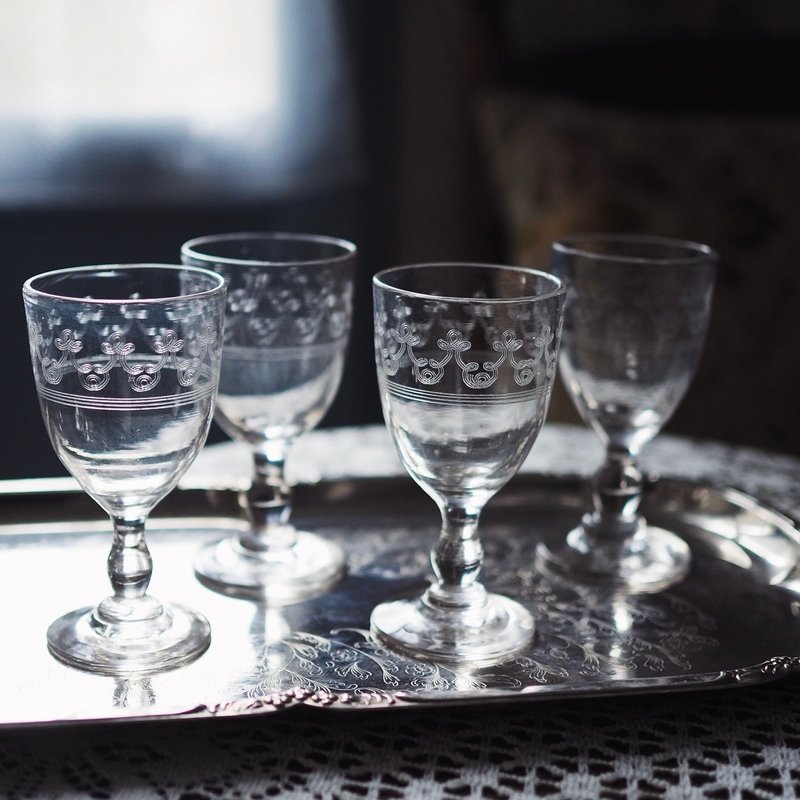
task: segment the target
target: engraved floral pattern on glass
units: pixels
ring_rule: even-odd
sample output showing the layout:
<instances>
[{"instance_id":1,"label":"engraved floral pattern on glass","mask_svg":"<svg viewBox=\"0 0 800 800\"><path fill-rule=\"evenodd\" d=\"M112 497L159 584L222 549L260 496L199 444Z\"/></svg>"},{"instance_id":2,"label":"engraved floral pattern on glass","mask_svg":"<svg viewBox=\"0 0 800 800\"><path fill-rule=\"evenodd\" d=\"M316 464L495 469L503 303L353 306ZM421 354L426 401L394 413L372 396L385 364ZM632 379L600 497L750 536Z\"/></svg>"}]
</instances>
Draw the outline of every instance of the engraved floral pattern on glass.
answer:
<instances>
[{"instance_id":1,"label":"engraved floral pattern on glass","mask_svg":"<svg viewBox=\"0 0 800 800\"><path fill-rule=\"evenodd\" d=\"M182 249L183 262L212 268L225 278L228 288L223 358L215 420L231 438L246 443L253 452L254 472L251 488L242 495L242 506L252 526L250 531L201 551L195 566L199 578L211 588L231 595L265 597L278 602L292 601L324 591L342 576L345 556L339 547L307 532L295 530L290 523L291 492L284 475L284 463L292 441L320 423L337 393L343 370L352 313L355 246L342 240L301 234L245 233L203 237L185 244Z\"/></svg>"},{"instance_id":2,"label":"engraved floral pattern on glass","mask_svg":"<svg viewBox=\"0 0 800 800\"><path fill-rule=\"evenodd\" d=\"M199 352L197 356L189 358L181 357L185 346L184 340L179 338L174 330L168 329L152 339L152 350L158 357L154 363L139 363L142 354L136 352L136 345L126 340L125 334L115 331L100 344L102 358L96 359L84 352L84 343L72 329L66 328L52 339L52 344L59 354L56 358L48 354L48 346L39 324L30 331L30 339L41 368L41 374L45 383L56 385L61 383L65 370L74 371L84 389L91 392L100 392L109 384L111 370L115 367L121 367L128 376L128 382L134 391L143 393L151 390L158 385L163 368L173 369L181 386L193 386L199 380L201 364L208 359L209 346L213 344L218 334L208 325L198 338Z\"/></svg>"},{"instance_id":3,"label":"engraved floral pattern on glass","mask_svg":"<svg viewBox=\"0 0 800 800\"><path fill-rule=\"evenodd\" d=\"M384 644L414 655L459 662L493 663L527 647L534 624L528 612L503 596L488 594L478 580L483 554L477 531L482 506L517 472L543 424L555 373L564 289L556 278L532 270L472 264L440 264L396 268L378 274L373 281L375 313L375 357L384 416L404 466L415 481L438 503L444 526L431 555L435 581L420 601L394 601L377 606L372 616L372 630Z\"/></svg>"},{"instance_id":4,"label":"engraved floral pattern on glass","mask_svg":"<svg viewBox=\"0 0 800 800\"><path fill-rule=\"evenodd\" d=\"M272 273L253 270L240 271L228 263L215 264L218 271L225 276L231 286L227 301L227 315L229 323L226 329L226 344L232 347L249 347L266 348L334 344L347 337L352 311L352 284L346 273L321 270L314 272L300 266L290 266Z\"/></svg>"},{"instance_id":5,"label":"engraved floral pattern on glass","mask_svg":"<svg viewBox=\"0 0 800 800\"><path fill-rule=\"evenodd\" d=\"M230 290L226 311L226 330L220 392L216 414L217 422L229 436L257 445L269 440L290 440L317 426L334 399L341 378L352 313L352 261L340 265L338 261L331 265L295 266L289 265L261 266L214 264L215 269L227 279Z\"/></svg>"},{"instance_id":6,"label":"engraved floral pattern on glass","mask_svg":"<svg viewBox=\"0 0 800 800\"><path fill-rule=\"evenodd\" d=\"M225 293L223 279L212 272L167 265L114 265L63 270L36 276L25 283L24 294L32 366L44 422L57 455L85 491L110 515L115 529L107 567L113 593L96 607L71 612L49 626L48 643L54 655L75 667L114 675L152 672L185 664L200 655L210 642L208 624L202 616L175 604L164 604L146 593L153 566L143 531L148 513L177 483L203 445L210 425L219 375Z\"/></svg>"},{"instance_id":7,"label":"engraved floral pattern on glass","mask_svg":"<svg viewBox=\"0 0 800 800\"><path fill-rule=\"evenodd\" d=\"M512 329L503 331L499 338L491 343L491 348L499 354L496 360L482 363L464 360L472 346L459 330L450 330L441 338L437 340L437 347L445 353L440 359L415 356L414 349L422 344L422 339L404 322L399 329L386 330L382 320L376 316L375 323L376 334L381 340L385 336L396 341L397 346L394 350L381 344L380 351L384 360L383 371L388 376L396 375L404 357L411 362L415 377L421 384L432 385L439 383L444 374L445 367L453 360L461 371L462 380L467 387L475 389L488 388L496 382L501 365L507 362L514 371L514 380L520 386L526 386L535 379L537 366L543 364L547 379L555 375L556 355L555 349L550 347L555 337L546 324L540 334L532 339L537 352L533 358L519 358L518 354L525 344Z\"/></svg>"}]
</instances>

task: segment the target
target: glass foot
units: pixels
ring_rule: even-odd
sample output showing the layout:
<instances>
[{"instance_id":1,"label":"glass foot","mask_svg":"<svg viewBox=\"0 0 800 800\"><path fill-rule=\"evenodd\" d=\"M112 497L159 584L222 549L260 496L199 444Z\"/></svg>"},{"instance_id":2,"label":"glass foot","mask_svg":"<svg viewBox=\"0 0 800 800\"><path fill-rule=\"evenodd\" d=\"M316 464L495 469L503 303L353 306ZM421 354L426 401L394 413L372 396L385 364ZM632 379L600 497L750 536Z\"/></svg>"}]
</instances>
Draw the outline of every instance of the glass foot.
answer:
<instances>
[{"instance_id":1,"label":"glass foot","mask_svg":"<svg viewBox=\"0 0 800 800\"><path fill-rule=\"evenodd\" d=\"M96 608L89 607L70 612L52 623L47 630L47 640L50 651L55 657L69 665L83 670L110 676L146 675L177 668L192 662L206 651L210 643L210 626L205 617L183 606L176 604L159 604L154 601L160 611L156 616L133 621L117 621L107 618L103 613L103 605Z\"/></svg>"},{"instance_id":2,"label":"glass foot","mask_svg":"<svg viewBox=\"0 0 800 800\"><path fill-rule=\"evenodd\" d=\"M341 546L309 532L297 532L295 544L291 547L275 551L255 551L243 547L235 536L203 547L195 562L195 572L201 583L212 590L234 597L266 600L279 603L292 603L323 594L339 581L345 573L345 556Z\"/></svg>"},{"instance_id":3,"label":"glass foot","mask_svg":"<svg viewBox=\"0 0 800 800\"><path fill-rule=\"evenodd\" d=\"M503 596L481 592L480 601L475 605L463 606L449 605L435 596L434 590L429 590L421 599L393 601L378 605L371 614L371 632L381 643L408 656L426 658L434 661L464 665L485 666L501 662L519 654L530 646L534 633L534 621L529 612L520 604Z\"/></svg>"},{"instance_id":4,"label":"glass foot","mask_svg":"<svg viewBox=\"0 0 800 800\"><path fill-rule=\"evenodd\" d=\"M651 593L660 591L682 580L689 571L691 556L689 547L683 539L664 529L647 525L621 544L617 541L601 544L581 526L571 531L561 545L551 546L540 542L536 552L536 566L542 573L564 580L618 589L632 593Z\"/></svg>"}]
</instances>

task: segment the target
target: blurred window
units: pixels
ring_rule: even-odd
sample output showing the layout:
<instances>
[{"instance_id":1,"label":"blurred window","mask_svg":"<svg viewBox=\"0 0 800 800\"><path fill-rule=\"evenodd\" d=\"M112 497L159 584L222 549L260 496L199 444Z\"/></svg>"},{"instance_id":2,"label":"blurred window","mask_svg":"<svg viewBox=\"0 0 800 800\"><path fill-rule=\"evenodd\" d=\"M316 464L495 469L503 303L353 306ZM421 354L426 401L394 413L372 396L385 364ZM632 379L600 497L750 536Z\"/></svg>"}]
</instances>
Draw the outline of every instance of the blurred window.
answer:
<instances>
[{"instance_id":1,"label":"blurred window","mask_svg":"<svg viewBox=\"0 0 800 800\"><path fill-rule=\"evenodd\" d=\"M355 119L345 46L333 0L5 0L0 5L0 206L103 201L204 201L226 195L241 197L273 195L338 178L356 166Z\"/></svg>"}]
</instances>

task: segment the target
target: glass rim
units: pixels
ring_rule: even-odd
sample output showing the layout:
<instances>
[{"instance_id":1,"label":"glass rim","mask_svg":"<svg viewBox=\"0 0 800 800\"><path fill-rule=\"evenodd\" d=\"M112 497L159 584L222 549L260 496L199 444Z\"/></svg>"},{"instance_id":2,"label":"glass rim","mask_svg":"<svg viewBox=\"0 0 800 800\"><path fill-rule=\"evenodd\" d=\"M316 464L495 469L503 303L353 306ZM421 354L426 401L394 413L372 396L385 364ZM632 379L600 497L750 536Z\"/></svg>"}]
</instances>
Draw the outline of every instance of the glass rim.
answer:
<instances>
[{"instance_id":1,"label":"glass rim","mask_svg":"<svg viewBox=\"0 0 800 800\"><path fill-rule=\"evenodd\" d=\"M400 265L382 270L372 276L373 286L386 290L397 292L405 296L423 299L480 304L509 304L534 301L542 301L563 295L566 291L566 285L563 280L552 274L538 269L520 266L473 262L459 262L436 262ZM546 279L554 285L553 291L537 294L521 294L516 297L483 297L479 298L465 296L433 294L404 289L392 285L386 281L386 277L392 274L411 269L431 269L464 267L523 273Z\"/></svg>"},{"instance_id":2,"label":"glass rim","mask_svg":"<svg viewBox=\"0 0 800 800\"><path fill-rule=\"evenodd\" d=\"M23 295L31 298L38 297L66 301L108 305L157 304L169 300L187 300L209 298L225 292L226 284L224 278L213 270L189 265L153 263L120 263L71 267L46 271L30 277L23 283ZM96 297L79 297L36 288L35 282L56 277L94 273L109 273L116 270L139 271L149 270L156 271L188 272L205 276L213 280L214 284L209 288L178 295L167 295L155 297L119 299Z\"/></svg>"},{"instance_id":3,"label":"glass rim","mask_svg":"<svg viewBox=\"0 0 800 800\"><path fill-rule=\"evenodd\" d=\"M571 235L560 238L551 244L551 250L563 254L579 256L588 260L611 261L618 263L673 265L689 265L718 260L718 253L711 246L692 240L645 234L586 233ZM684 251L684 255L636 255L596 251L588 248L592 244L616 242L625 245L637 244L662 246Z\"/></svg>"},{"instance_id":4,"label":"glass rim","mask_svg":"<svg viewBox=\"0 0 800 800\"><path fill-rule=\"evenodd\" d=\"M357 246L348 240L341 238L319 234L280 232L234 232L228 233L205 235L188 240L181 245L180 255L206 262L235 266L312 266L318 264L332 264L352 258L357 252ZM325 244L340 248L342 252L338 255L327 257L279 260L233 258L228 256L216 256L197 250L198 247L215 243L232 242L237 240L248 241L273 241Z\"/></svg>"}]
</instances>

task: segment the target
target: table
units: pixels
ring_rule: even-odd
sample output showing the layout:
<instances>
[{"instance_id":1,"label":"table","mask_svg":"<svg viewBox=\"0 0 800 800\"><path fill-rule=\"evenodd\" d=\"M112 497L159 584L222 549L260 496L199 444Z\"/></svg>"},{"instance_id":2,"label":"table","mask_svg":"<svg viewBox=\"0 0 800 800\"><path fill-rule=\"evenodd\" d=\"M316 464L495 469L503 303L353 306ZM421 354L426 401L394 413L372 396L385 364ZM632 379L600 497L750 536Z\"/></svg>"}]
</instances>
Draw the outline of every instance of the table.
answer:
<instances>
[{"instance_id":1,"label":"table","mask_svg":"<svg viewBox=\"0 0 800 800\"><path fill-rule=\"evenodd\" d=\"M774 683L728 691L464 708L329 712L306 707L264 717L138 723L0 731L0 798L165 798L169 800L201 800L215 798L375 798L438 798L476 800L519 797L584 798L786 798L800 795L800 678L791 676ZM647 449L642 465L651 473L704 480L738 487L800 520L800 461L794 458L664 435ZM352 476L396 475L403 471L383 427L315 431L298 444L291 463L292 479L307 481ZM569 426L547 425L524 467L524 471L589 475L603 457L601 447L590 432ZM249 469L247 452L225 443L205 450L183 482L187 486L245 483ZM13 658L13 649L6 644L4 657Z\"/></svg>"}]
</instances>

